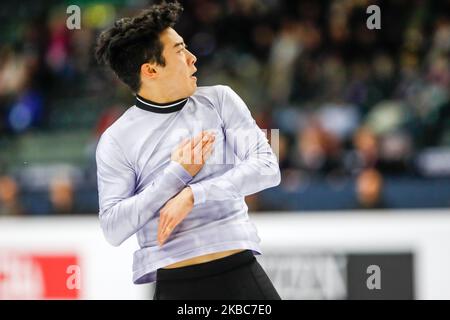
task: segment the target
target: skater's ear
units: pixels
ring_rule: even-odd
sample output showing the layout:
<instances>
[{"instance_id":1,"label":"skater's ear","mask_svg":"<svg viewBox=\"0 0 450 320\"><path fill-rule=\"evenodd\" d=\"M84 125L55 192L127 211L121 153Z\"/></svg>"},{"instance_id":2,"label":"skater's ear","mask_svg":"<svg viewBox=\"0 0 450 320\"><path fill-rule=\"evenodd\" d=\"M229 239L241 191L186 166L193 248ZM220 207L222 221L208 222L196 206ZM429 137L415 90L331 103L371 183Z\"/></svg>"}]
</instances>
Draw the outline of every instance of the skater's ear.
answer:
<instances>
[{"instance_id":1,"label":"skater's ear","mask_svg":"<svg viewBox=\"0 0 450 320\"><path fill-rule=\"evenodd\" d=\"M153 63L145 63L141 65L141 78L142 80L147 79L152 80L157 78L158 76L159 69L158 65L157 65Z\"/></svg>"}]
</instances>

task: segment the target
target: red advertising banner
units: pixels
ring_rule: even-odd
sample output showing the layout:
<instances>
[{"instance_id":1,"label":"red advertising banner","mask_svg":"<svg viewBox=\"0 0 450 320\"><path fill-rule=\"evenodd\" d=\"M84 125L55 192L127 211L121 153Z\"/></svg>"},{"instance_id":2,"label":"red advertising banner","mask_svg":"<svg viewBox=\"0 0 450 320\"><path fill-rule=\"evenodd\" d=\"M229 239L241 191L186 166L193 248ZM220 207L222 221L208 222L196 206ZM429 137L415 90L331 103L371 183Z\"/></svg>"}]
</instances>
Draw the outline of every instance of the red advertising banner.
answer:
<instances>
[{"instance_id":1,"label":"red advertising banner","mask_svg":"<svg viewBox=\"0 0 450 320\"><path fill-rule=\"evenodd\" d=\"M0 299L79 299L81 286L80 271L78 259L76 254L49 254L19 253L8 251L4 252L0 250Z\"/></svg>"}]
</instances>

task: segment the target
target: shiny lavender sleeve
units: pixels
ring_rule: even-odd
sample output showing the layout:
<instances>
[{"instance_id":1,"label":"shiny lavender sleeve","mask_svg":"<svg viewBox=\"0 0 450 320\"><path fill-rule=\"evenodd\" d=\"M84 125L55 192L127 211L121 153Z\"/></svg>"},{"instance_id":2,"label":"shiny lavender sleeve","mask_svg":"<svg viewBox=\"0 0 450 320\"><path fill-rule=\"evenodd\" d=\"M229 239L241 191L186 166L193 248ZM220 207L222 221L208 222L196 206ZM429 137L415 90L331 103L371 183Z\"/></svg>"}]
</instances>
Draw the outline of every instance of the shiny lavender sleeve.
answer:
<instances>
[{"instance_id":1,"label":"shiny lavender sleeve","mask_svg":"<svg viewBox=\"0 0 450 320\"><path fill-rule=\"evenodd\" d=\"M117 142L111 136L104 134L99 141L96 152L97 174L99 201L99 213L100 223L105 237L111 245L117 246L134 234L151 219L168 200L180 192L192 178L188 172L178 163L174 161L170 161L167 167L144 189L139 193L135 195L135 172Z\"/></svg>"},{"instance_id":2,"label":"shiny lavender sleeve","mask_svg":"<svg viewBox=\"0 0 450 320\"><path fill-rule=\"evenodd\" d=\"M227 143L232 145L232 149L241 162L220 176L194 183L190 185L194 195L194 206L211 200L216 201L221 201L240 198L279 184L281 179L279 165L276 157L272 150L264 133L257 125L244 101L228 86L217 86L220 88L218 109L223 121L225 135Z\"/></svg>"}]
</instances>

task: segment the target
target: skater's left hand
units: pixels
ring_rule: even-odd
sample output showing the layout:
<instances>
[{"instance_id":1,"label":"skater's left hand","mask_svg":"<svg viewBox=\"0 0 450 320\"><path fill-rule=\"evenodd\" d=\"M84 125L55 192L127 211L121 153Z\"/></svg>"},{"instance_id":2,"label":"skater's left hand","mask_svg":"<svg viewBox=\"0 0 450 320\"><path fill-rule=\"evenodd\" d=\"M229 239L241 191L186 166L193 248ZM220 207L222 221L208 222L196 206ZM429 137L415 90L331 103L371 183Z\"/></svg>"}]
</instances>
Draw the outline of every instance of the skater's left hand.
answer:
<instances>
[{"instance_id":1,"label":"skater's left hand","mask_svg":"<svg viewBox=\"0 0 450 320\"><path fill-rule=\"evenodd\" d=\"M194 199L192 191L190 187L186 187L178 194L167 202L164 206L160 211L160 218L158 227L158 231L157 240L160 246L162 246L174 229L187 215L192 209L194 205Z\"/></svg>"}]
</instances>

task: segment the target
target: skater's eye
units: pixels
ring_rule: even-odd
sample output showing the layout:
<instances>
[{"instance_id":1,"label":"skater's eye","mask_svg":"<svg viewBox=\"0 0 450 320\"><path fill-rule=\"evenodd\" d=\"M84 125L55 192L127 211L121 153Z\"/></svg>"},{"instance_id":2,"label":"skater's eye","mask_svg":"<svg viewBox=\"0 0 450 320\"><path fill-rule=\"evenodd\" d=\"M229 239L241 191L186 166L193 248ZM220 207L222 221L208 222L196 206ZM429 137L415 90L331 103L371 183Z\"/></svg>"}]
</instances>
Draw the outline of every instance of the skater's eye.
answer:
<instances>
[{"instance_id":1,"label":"skater's eye","mask_svg":"<svg viewBox=\"0 0 450 320\"><path fill-rule=\"evenodd\" d=\"M177 52L182 52L185 48L186 50L188 46L184 44L184 47Z\"/></svg>"}]
</instances>

